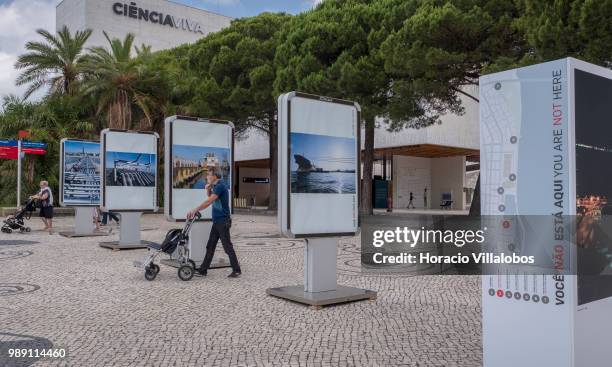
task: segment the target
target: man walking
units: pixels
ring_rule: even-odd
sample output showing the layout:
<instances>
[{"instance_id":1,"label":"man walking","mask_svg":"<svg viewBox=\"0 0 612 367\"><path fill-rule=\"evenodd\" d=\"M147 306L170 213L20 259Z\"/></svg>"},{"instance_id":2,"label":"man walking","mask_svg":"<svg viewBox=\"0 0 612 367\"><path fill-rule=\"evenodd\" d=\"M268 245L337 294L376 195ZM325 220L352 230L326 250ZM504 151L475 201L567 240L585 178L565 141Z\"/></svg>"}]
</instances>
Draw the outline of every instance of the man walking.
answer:
<instances>
[{"instance_id":1,"label":"man walking","mask_svg":"<svg viewBox=\"0 0 612 367\"><path fill-rule=\"evenodd\" d=\"M221 239L224 251L228 255L233 272L228 277L233 278L237 278L241 275L241 271L236 254L230 239L230 233L231 221L229 205L229 189L222 177L220 173L209 167L206 178L208 183L206 187L208 194L208 199L192 210L187 214L187 218L193 218L197 212L203 210L212 205L212 219L213 223L206 249L206 254L204 260L199 269L198 273L203 276L207 276L207 271L211 264L218 241Z\"/></svg>"},{"instance_id":2,"label":"man walking","mask_svg":"<svg viewBox=\"0 0 612 367\"><path fill-rule=\"evenodd\" d=\"M413 202L414 198L413 192L410 192L409 195L409 202L407 208L408 209L412 208L411 207L411 205L414 210L415 207Z\"/></svg>"}]
</instances>

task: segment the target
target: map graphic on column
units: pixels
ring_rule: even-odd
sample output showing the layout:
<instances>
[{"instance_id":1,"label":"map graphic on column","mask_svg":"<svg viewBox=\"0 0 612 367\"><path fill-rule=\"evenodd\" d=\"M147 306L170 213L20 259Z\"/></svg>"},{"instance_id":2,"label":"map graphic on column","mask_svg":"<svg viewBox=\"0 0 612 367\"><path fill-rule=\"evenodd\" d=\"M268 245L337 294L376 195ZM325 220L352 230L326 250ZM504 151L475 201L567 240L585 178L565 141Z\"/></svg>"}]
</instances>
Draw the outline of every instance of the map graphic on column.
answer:
<instances>
[{"instance_id":1,"label":"map graphic on column","mask_svg":"<svg viewBox=\"0 0 612 367\"><path fill-rule=\"evenodd\" d=\"M532 267L509 265L495 267L483 280L483 286L490 296L516 302L520 301L543 305L551 303L552 282L549 270L554 266L553 259L556 244L550 236L554 229L551 213L559 212L566 216L568 197L567 192L559 203L552 200L558 187L568 189L568 153L566 109L566 66L564 62L552 62L528 68L517 69L482 77L480 82L481 128L481 208L486 224L492 251L536 256L536 266ZM567 258L563 264L566 270L569 262ZM554 134L561 134L555 141ZM547 269L546 273L537 269Z\"/></svg>"}]
</instances>

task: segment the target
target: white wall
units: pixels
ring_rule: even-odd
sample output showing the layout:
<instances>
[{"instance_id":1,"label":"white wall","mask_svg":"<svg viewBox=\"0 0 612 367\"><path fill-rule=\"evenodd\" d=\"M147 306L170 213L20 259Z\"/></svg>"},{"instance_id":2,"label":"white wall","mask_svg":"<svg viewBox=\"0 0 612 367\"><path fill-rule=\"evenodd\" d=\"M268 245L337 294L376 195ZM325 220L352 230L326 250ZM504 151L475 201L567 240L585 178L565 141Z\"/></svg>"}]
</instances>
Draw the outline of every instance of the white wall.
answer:
<instances>
[{"instance_id":1,"label":"white wall","mask_svg":"<svg viewBox=\"0 0 612 367\"><path fill-rule=\"evenodd\" d=\"M86 6L87 0L64 0L56 7L56 29L61 29L64 25L68 25L71 32L73 33L77 30L81 30L86 28L85 22Z\"/></svg>"},{"instance_id":2,"label":"white wall","mask_svg":"<svg viewBox=\"0 0 612 367\"><path fill-rule=\"evenodd\" d=\"M465 201L463 189L465 186L465 156L459 156L457 157L431 158L431 180L432 184L431 193L431 207L440 209L442 194L450 192L453 200L452 209L456 209L461 210L465 209Z\"/></svg>"},{"instance_id":3,"label":"white wall","mask_svg":"<svg viewBox=\"0 0 612 367\"><path fill-rule=\"evenodd\" d=\"M135 34L135 45L139 46L144 43L151 46L153 51L171 48L186 43L193 43L206 34L217 31L228 26L232 18L165 0L144 0L134 1L137 7L173 16L178 19L186 18L201 25L204 34L136 19L115 14L112 7L117 2L129 5L133 1L103 0L63 0L56 8L56 28L61 28L64 24L68 25L71 31L91 28L94 32L85 46L109 46L102 32L106 31L110 37L123 39L127 33Z\"/></svg>"},{"instance_id":4,"label":"white wall","mask_svg":"<svg viewBox=\"0 0 612 367\"><path fill-rule=\"evenodd\" d=\"M465 157L427 158L404 156L393 156L393 207L401 210L408 206L410 192L413 192L414 198L413 202L416 208L424 209L424 190L426 186L428 190L427 204L429 209L440 209L442 193L451 192L453 202L452 209L465 210L465 201L463 189L465 185Z\"/></svg>"},{"instance_id":5,"label":"white wall","mask_svg":"<svg viewBox=\"0 0 612 367\"><path fill-rule=\"evenodd\" d=\"M472 99L465 97L461 97L462 103L466 113L462 115L448 114L441 117L441 124L437 124L424 128L417 129L411 128L403 129L397 132L391 132L387 131L387 125L380 120L380 125L375 132L375 139L374 144L375 148L379 148L396 147L410 145L429 144L474 149L480 149L479 105ZM467 87L464 89L472 95L478 96L478 87ZM362 128L362 149L364 144L364 133Z\"/></svg>"},{"instance_id":6,"label":"white wall","mask_svg":"<svg viewBox=\"0 0 612 367\"><path fill-rule=\"evenodd\" d=\"M428 190L428 207L432 208L431 197L431 192L432 188L431 181L431 158L426 158L403 156L393 156L393 207L400 209L407 208L409 201L409 193L413 192L414 198L413 203L416 208L424 208L424 203L423 197L425 186Z\"/></svg>"},{"instance_id":7,"label":"white wall","mask_svg":"<svg viewBox=\"0 0 612 367\"><path fill-rule=\"evenodd\" d=\"M235 142L235 161L257 160L262 159L269 159L269 138L264 132L254 129L250 129L243 134L246 136L237 138Z\"/></svg>"},{"instance_id":8,"label":"white wall","mask_svg":"<svg viewBox=\"0 0 612 367\"><path fill-rule=\"evenodd\" d=\"M252 204L252 199L255 198L255 205L259 206L263 206L268 204L270 192L270 184L254 183L246 183L242 181L244 177L266 178L270 178L270 170L266 168L239 167L239 193L238 197L247 199L248 206Z\"/></svg>"}]
</instances>

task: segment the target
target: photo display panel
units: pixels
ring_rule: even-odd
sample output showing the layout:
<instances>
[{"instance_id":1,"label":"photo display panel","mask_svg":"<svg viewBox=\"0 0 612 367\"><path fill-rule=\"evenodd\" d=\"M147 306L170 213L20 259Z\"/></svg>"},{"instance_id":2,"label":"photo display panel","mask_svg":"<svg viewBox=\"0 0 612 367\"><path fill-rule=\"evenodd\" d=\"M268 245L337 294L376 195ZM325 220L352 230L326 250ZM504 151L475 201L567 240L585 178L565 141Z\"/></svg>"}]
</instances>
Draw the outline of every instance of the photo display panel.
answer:
<instances>
[{"instance_id":1,"label":"photo display panel","mask_svg":"<svg viewBox=\"0 0 612 367\"><path fill-rule=\"evenodd\" d=\"M285 186L280 208L288 218L280 220L287 235L304 237L313 236L331 236L355 234L358 230L359 176L359 108L355 103L299 93L291 93L280 98L281 131L283 135L279 155L284 155L279 163L281 167L281 185Z\"/></svg>"},{"instance_id":2,"label":"photo display panel","mask_svg":"<svg viewBox=\"0 0 612 367\"><path fill-rule=\"evenodd\" d=\"M100 144L97 142L78 140L62 139L60 149L60 204L63 206L98 206L100 202L101 179L100 174L101 170L100 149Z\"/></svg>"},{"instance_id":3,"label":"photo display panel","mask_svg":"<svg viewBox=\"0 0 612 367\"><path fill-rule=\"evenodd\" d=\"M206 177L210 169L220 173L228 188L230 198L229 203L231 209L232 201L233 133L233 126L229 121L212 120L182 117L169 117L166 121L165 167L169 168L165 171L165 196L168 203L165 207L165 214L168 220L186 220L186 213L208 198ZM201 212L204 220L212 220L212 205Z\"/></svg>"},{"instance_id":4,"label":"photo display panel","mask_svg":"<svg viewBox=\"0 0 612 367\"><path fill-rule=\"evenodd\" d=\"M612 177L612 122L609 116L609 109L612 104L612 79L599 75L578 69L574 69L575 91L576 206L577 234L576 240L578 255L578 305L584 304L612 297L612 241L609 228L612 228L612 187L608 179Z\"/></svg>"},{"instance_id":5,"label":"photo display panel","mask_svg":"<svg viewBox=\"0 0 612 367\"><path fill-rule=\"evenodd\" d=\"M151 132L142 132L122 131L106 129L101 132L101 147L103 168L102 179L102 207L107 210L122 211L157 210L157 158L158 134Z\"/></svg>"}]
</instances>

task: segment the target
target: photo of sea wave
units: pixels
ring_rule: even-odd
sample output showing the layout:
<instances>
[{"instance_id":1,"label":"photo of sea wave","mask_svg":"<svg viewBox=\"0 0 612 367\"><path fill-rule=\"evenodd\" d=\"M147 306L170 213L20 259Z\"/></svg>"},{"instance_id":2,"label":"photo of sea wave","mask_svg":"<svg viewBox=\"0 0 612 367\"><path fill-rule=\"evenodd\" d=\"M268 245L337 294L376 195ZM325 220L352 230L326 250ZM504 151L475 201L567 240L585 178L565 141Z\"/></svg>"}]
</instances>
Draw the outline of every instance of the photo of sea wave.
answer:
<instances>
[{"instance_id":1,"label":"photo of sea wave","mask_svg":"<svg viewBox=\"0 0 612 367\"><path fill-rule=\"evenodd\" d=\"M330 193L353 194L356 192L355 183L355 173L347 172L291 172L291 193Z\"/></svg>"},{"instance_id":2,"label":"photo of sea wave","mask_svg":"<svg viewBox=\"0 0 612 367\"><path fill-rule=\"evenodd\" d=\"M356 194L356 139L339 137L300 133L291 133L291 193Z\"/></svg>"}]
</instances>

